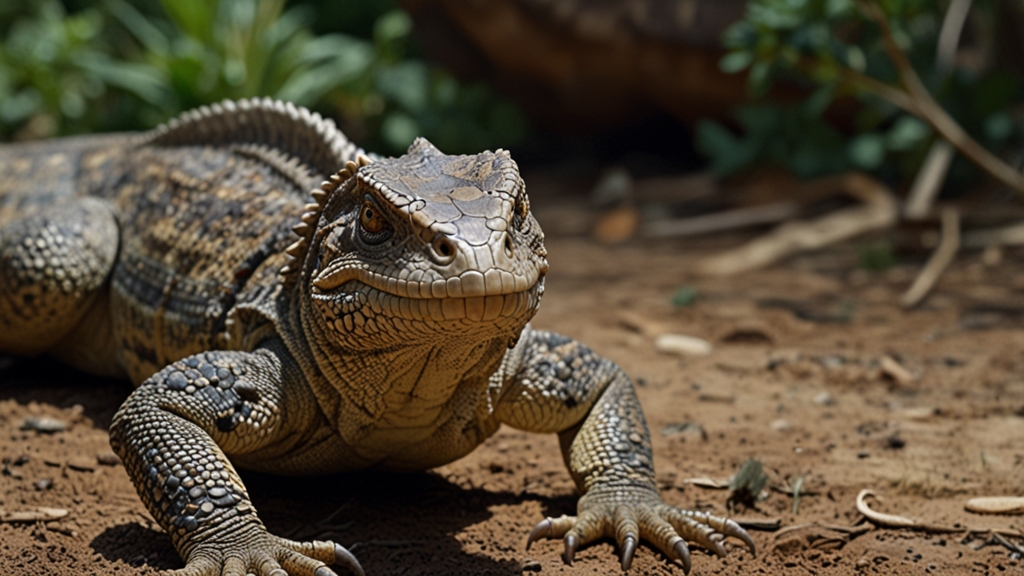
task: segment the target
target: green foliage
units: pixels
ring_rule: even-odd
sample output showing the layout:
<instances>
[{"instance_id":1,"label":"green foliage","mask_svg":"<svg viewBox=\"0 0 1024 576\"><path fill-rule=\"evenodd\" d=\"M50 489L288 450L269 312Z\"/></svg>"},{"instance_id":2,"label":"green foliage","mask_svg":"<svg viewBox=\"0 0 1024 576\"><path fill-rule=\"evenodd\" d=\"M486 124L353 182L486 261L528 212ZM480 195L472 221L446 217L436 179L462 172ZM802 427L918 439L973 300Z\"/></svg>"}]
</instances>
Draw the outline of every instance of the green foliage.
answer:
<instances>
[{"instance_id":1,"label":"green foliage","mask_svg":"<svg viewBox=\"0 0 1024 576\"><path fill-rule=\"evenodd\" d=\"M692 304L697 297L697 290L691 286L684 286L674 293L671 299L673 306L677 308L684 308Z\"/></svg>"},{"instance_id":2,"label":"green foliage","mask_svg":"<svg viewBox=\"0 0 1024 576\"><path fill-rule=\"evenodd\" d=\"M885 51L880 28L866 13L863 4L853 0L751 0L745 18L728 29L723 40L730 52L719 63L725 72L747 71L751 94L764 96L778 80L816 87L801 104L747 106L735 112L740 135L720 124L708 122L698 124L697 143L719 174L728 175L758 164L782 165L803 178L855 168L906 181L915 174L935 136L928 125L871 92L872 81L900 87L898 73ZM1008 112L1024 95L1021 81L1004 71L989 66L955 70L951 75L935 68L936 43L948 3L935 0L881 0L875 3L885 13L895 40L938 101L972 136L991 149L998 150L1024 143L1024 127ZM852 126L837 130L822 115L835 99L852 97L863 101ZM981 0L974 2L973 35L993 34L1000 4ZM953 174L971 174L955 165Z\"/></svg>"},{"instance_id":3,"label":"green foliage","mask_svg":"<svg viewBox=\"0 0 1024 576\"><path fill-rule=\"evenodd\" d=\"M313 33L313 26L323 26L318 3L287 6L285 0L153 0L149 1L89 0L80 11L68 15L58 0L44 0L34 7L0 9L4 38L0 46L0 138L29 138L94 131L149 128L182 111L221 100L267 95L310 107L339 119L343 128L364 145L383 152L400 153L417 135L425 135L447 152L465 152L514 144L525 135L525 119L512 105L497 99L483 86L464 86L450 75L411 56L411 22L405 13L391 7L391 2L361 2L359 10L363 18L374 20L365 38L339 32Z\"/></svg>"},{"instance_id":4,"label":"green foliage","mask_svg":"<svg viewBox=\"0 0 1024 576\"><path fill-rule=\"evenodd\" d=\"M862 245L858 249L859 268L870 271L883 271L891 268L897 263L894 246L891 241L884 240Z\"/></svg>"}]
</instances>

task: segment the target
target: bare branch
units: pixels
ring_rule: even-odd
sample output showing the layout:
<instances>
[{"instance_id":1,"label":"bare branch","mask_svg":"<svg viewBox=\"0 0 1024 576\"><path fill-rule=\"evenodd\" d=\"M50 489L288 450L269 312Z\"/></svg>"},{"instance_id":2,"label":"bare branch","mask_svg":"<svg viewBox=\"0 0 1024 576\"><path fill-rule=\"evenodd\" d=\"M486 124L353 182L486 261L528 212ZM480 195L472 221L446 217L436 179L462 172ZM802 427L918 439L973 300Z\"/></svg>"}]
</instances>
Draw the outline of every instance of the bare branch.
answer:
<instances>
[{"instance_id":1,"label":"bare branch","mask_svg":"<svg viewBox=\"0 0 1024 576\"><path fill-rule=\"evenodd\" d=\"M1024 176L991 153L972 138L962 128L932 97L914 70L902 49L897 45L887 18L879 6L874 1L861 1L861 10L876 22L882 33L884 45L888 56L895 66L907 91L906 95L914 102L912 106L905 105L905 100L901 97L893 98L892 87L884 92L877 92L871 88L865 88L917 115L926 121L941 135L972 161L991 175L1024 195Z\"/></svg>"}]
</instances>

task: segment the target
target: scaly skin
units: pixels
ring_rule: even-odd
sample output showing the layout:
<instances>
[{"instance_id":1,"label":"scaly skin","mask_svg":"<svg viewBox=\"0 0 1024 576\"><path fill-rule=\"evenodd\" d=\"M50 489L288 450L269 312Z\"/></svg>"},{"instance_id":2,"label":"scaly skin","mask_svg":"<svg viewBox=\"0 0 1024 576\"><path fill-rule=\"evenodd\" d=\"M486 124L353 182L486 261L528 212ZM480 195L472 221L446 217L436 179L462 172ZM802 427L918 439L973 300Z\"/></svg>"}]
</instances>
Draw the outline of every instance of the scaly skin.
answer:
<instances>
[{"instance_id":1,"label":"scaly skin","mask_svg":"<svg viewBox=\"0 0 1024 576\"><path fill-rule=\"evenodd\" d=\"M153 133L0 148L0 278L5 288L0 303L0 350L24 354L49 353L91 372L123 374L141 383L113 418L110 437L149 512L166 529L186 564L178 576L331 576L330 563L363 573L353 555L335 542L291 542L266 532L233 466L291 475L327 473L373 467L400 470L430 469L470 452L504 423L524 430L559 434L566 463L582 495L576 516L543 519L527 539L563 538L567 563L577 548L603 536L616 538L627 570L641 538L649 541L690 570L688 540L724 555L723 538L733 535L754 549L748 534L728 520L666 506L656 490L649 434L631 382L619 367L571 339L528 326L539 304L547 265L542 232L531 214L522 179L507 151L448 157L421 138L400 158L368 160L329 124L301 109L265 101L247 101L193 113Z\"/></svg>"}]
</instances>

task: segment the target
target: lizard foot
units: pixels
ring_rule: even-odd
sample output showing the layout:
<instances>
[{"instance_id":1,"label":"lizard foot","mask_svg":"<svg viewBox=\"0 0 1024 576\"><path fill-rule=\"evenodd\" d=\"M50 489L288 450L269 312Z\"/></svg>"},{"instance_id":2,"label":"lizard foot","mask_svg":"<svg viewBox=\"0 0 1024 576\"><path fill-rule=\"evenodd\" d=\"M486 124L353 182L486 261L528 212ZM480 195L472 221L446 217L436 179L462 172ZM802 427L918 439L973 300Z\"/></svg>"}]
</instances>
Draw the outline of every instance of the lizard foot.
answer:
<instances>
[{"instance_id":1,"label":"lizard foot","mask_svg":"<svg viewBox=\"0 0 1024 576\"><path fill-rule=\"evenodd\" d=\"M273 536L267 535L268 541L255 545L248 543L243 546L217 546L197 548L190 554L185 568L168 572L166 576L338 576L328 565L343 566L356 576L365 576L363 569L354 555L342 546L329 541L297 542Z\"/></svg>"},{"instance_id":2,"label":"lizard foot","mask_svg":"<svg viewBox=\"0 0 1024 576\"><path fill-rule=\"evenodd\" d=\"M527 550L533 542L542 538L562 538L565 546L563 560L571 566L577 548L603 537L614 537L621 552L621 567L628 571L640 539L645 539L663 551L669 558L680 561L687 575L691 567L690 553L687 541L695 543L723 556L727 553L722 541L731 536L741 540L752 553L756 555L755 545L747 532L733 521L703 512L682 510L664 504L657 494L649 494L646 490L632 491L591 491L580 499L578 516L562 516L558 518L547 518L539 522L528 537Z\"/></svg>"}]
</instances>

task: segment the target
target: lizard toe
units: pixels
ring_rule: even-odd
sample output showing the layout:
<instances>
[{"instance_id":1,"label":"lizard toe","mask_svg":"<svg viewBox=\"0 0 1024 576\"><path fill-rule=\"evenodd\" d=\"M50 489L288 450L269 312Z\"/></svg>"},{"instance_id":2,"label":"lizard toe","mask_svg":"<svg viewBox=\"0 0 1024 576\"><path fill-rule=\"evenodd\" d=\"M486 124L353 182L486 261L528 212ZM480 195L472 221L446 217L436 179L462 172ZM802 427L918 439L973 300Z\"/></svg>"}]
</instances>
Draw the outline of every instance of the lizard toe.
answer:
<instances>
[{"instance_id":1,"label":"lizard toe","mask_svg":"<svg viewBox=\"0 0 1024 576\"><path fill-rule=\"evenodd\" d=\"M562 538L572 527L576 519L574 516L563 515L557 518L546 518L538 523L531 531L526 543L526 550L529 550L533 542L543 539L553 539Z\"/></svg>"},{"instance_id":2,"label":"lizard toe","mask_svg":"<svg viewBox=\"0 0 1024 576\"><path fill-rule=\"evenodd\" d=\"M328 567L328 565L340 566L344 567L357 576L366 576L359 562L354 555L343 546L330 541L297 542L282 538L278 538L281 545L289 549L293 556L289 556L289 563L295 563L294 573L288 564L289 573L298 576L337 576L335 572Z\"/></svg>"},{"instance_id":3,"label":"lizard toe","mask_svg":"<svg viewBox=\"0 0 1024 576\"><path fill-rule=\"evenodd\" d=\"M621 566L624 571L630 568L637 546L641 531L638 521L637 509L631 506L619 505L614 509L614 534L621 553Z\"/></svg>"},{"instance_id":4,"label":"lizard toe","mask_svg":"<svg viewBox=\"0 0 1024 576\"><path fill-rule=\"evenodd\" d=\"M726 555L726 550L723 543L726 537L733 537L741 540L752 554L756 556L756 548L752 539L747 532L732 520L719 517L703 512L676 509L666 505L659 511L660 515L672 525L681 537L689 541L697 543L714 552L721 557Z\"/></svg>"}]
</instances>

